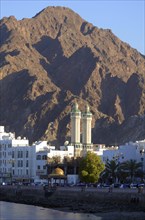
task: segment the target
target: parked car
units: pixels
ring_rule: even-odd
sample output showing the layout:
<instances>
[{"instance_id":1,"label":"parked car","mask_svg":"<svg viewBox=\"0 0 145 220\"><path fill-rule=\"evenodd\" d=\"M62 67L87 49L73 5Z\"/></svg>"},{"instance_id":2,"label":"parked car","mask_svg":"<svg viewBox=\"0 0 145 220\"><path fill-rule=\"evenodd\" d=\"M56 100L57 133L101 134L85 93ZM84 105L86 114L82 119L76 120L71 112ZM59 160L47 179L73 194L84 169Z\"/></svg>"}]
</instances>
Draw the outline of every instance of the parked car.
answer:
<instances>
[{"instance_id":1,"label":"parked car","mask_svg":"<svg viewBox=\"0 0 145 220\"><path fill-rule=\"evenodd\" d=\"M114 188L120 188L121 184L119 183L115 183L114 186Z\"/></svg>"},{"instance_id":2,"label":"parked car","mask_svg":"<svg viewBox=\"0 0 145 220\"><path fill-rule=\"evenodd\" d=\"M77 185L73 183L72 183L67 185L70 187L73 187Z\"/></svg>"},{"instance_id":3,"label":"parked car","mask_svg":"<svg viewBox=\"0 0 145 220\"><path fill-rule=\"evenodd\" d=\"M85 186L86 186L86 183L77 183L76 186L80 187Z\"/></svg>"},{"instance_id":4,"label":"parked car","mask_svg":"<svg viewBox=\"0 0 145 220\"><path fill-rule=\"evenodd\" d=\"M139 188L140 187L144 187L145 185L144 183L139 183L137 187Z\"/></svg>"},{"instance_id":5,"label":"parked car","mask_svg":"<svg viewBox=\"0 0 145 220\"><path fill-rule=\"evenodd\" d=\"M130 186L130 188L137 188L138 186L138 184L136 183L131 183Z\"/></svg>"},{"instance_id":6,"label":"parked car","mask_svg":"<svg viewBox=\"0 0 145 220\"><path fill-rule=\"evenodd\" d=\"M111 186L108 184L103 184L103 188L109 188Z\"/></svg>"},{"instance_id":7,"label":"parked car","mask_svg":"<svg viewBox=\"0 0 145 220\"><path fill-rule=\"evenodd\" d=\"M130 188L130 184L126 183L122 184L121 184L120 188Z\"/></svg>"}]
</instances>

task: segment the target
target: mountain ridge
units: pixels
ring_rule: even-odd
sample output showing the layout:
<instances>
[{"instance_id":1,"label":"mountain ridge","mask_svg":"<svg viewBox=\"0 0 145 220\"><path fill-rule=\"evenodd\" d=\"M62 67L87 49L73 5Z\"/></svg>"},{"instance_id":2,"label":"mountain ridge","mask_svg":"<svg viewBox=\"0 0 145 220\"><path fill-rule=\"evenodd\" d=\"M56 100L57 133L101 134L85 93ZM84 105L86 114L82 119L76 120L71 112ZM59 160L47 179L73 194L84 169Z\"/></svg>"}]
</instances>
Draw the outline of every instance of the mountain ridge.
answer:
<instances>
[{"instance_id":1,"label":"mountain ridge","mask_svg":"<svg viewBox=\"0 0 145 220\"><path fill-rule=\"evenodd\" d=\"M83 19L77 14L69 9L61 7L48 7L40 12L30 19L26 18L18 21L13 17L3 18L0 23L2 36L0 53L1 59L0 65L1 73L1 79L0 83L1 89L0 103L2 103L0 123L8 127L19 135L27 136L31 142L40 139L46 139L51 142L58 144L63 144L65 138L70 140L70 118L69 113L73 102L77 101L82 111L86 102L90 105L93 116L92 130L94 143L105 143L122 142L145 138L145 131L144 129L145 121L144 117L140 120L140 116L145 115L145 58L135 49L131 48L128 44L123 42L113 34L111 30L99 29ZM141 131L137 132L135 126L139 123L135 120L132 129L135 133L126 132L126 129L136 115L142 123Z\"/></svg>"}]
</instances>

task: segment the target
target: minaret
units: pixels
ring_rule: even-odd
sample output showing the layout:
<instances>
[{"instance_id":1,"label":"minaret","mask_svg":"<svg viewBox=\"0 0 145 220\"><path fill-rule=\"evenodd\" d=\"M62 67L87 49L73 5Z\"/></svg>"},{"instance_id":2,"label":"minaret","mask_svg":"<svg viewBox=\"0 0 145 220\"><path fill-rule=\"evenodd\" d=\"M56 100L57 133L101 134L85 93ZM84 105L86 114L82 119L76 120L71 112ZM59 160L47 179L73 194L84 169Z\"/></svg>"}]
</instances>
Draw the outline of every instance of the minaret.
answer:
<instances>
[{"instance_id":1,"label":"minaret","mask_svg":"<svg viewBox=\"0 0 145 220\"><path fill-rule=\"evenodd\" d=\"M81 145L80 142L80 124L81 116L81 112L78 107L78 105L79 104L75 103L72 108L71 115L71 144L74 145L74 157L81 156L79 155L80 151L79 153L80 149L79 151ZM79 150L76 150L77 149Z\"/></svg>"},{"instance_id":2,"label":"minaret","mask_svg":"<svg viewBox=\"0 0 145 220\"><path fill-rule=\"evenodd\" d=\"M86 105L85 110L85 111L82 115L82 141L83 149L87 150L91 150L93 147L93 145L91 141L91 131L92 113L91 114L90 109L88 105Z\"/></svg>"}]
</instances>

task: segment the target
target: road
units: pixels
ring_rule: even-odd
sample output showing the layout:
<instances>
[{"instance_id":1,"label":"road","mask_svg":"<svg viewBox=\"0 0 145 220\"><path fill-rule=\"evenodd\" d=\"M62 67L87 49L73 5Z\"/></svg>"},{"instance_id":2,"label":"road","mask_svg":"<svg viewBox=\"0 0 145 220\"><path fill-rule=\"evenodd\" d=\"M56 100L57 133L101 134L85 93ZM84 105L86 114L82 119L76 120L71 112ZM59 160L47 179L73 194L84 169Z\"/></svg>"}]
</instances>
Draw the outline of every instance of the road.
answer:
<instances>
[{"instance_id":1,"label":"road","mask_svg":"<svg viewBox=\"0 0 145 220\"><path fill-rule=\"evenodd\" d=\"M77 192L81 191L96 192L100 193L103 192L109 192L109 187L104 188L90 187L73 187L75 186L71 187L62 187L58 186L57 189L59 191L72 191ZM0 189L17 189L19 187L22 189L32 190L31 189L43 190L43 186L15 186L8 185L6 186L0 186ZM139 193L139 189L137 188L112 188L112 193ZM142 191L142 194L145 194L145 187Z\"/></svg>"}]
</instances>

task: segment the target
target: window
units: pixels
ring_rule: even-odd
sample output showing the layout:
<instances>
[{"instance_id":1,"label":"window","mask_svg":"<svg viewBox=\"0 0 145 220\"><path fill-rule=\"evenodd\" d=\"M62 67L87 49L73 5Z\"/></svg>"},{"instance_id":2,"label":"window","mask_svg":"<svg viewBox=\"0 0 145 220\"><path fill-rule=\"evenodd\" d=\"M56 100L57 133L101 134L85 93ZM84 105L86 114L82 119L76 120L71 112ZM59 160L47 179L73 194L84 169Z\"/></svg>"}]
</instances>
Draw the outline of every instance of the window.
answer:
<instances>
[{"instance_id":1,"label":"window","mask_svg":"<svg viewBox=\"0 0 145 220\"><path fill-rule=\"evenodd\" d=\"M41 160L41 155L37 155L36 159L39 160Z\"/></svg>"},{"instance_id":2,"label":"window","mask_svg":"<svg viewBox=\"0 0 145 220\"><path fill-rule=\"evenodd\" d=\"M20 152L20 157L23 158L23 151Z\"/></svg>"},{"instance_id":3,"label":"window","mask_svg":"<svg viewBox=\"0 0 145 220\"><path fill-rule=\"evenodd\" d=\"M12 158L14 158L14 151L12 151Z\"/></svg>"},{"instance_id":4,"label":"window","mask_svg":"<svg viewBox=\"0 0 145 220\"><path fill-rule=\"evenodd\" d=\"M47 160L47 156L45 155L43 155L42 158L42 160Z\"/></svg>"},{"instance_id":5,"label":"window","mask_svg":"<svg viewBox=\"0 0 145 220\"><path fill-rule=\"evenodd\" d=\"M23 167L23 161L21 159L21 167Z\"/></svg>"},{"instance_id":6,"label":"window","mask_svg":"<svg viewBox=\"0 0 145 220\"><path fill-rule=\"evenodd\" d=\"M27 152L26 150L26 158L28 158L29 154L28 150Z\"/></svg>"},{"instance_id":7,"label":"window","mask_svg":"<svg viewBox=\"0 0 145 220\"><path fill-rule=\"evenodd\" d=\"M18 167L21 167L21 161L18 161Z\"/></svg>"},{"instance_id":8,"label":"window","mask_svg":"<svg viewBox=\"0 0 145 220\"><path fill-rule=\"evenodd\" d=\"M20 151L18 151L18 158L20 158Z\"/></svg>"},{"instance_id":9,"label":"window","mask_svg":"<svg viewBox=\"0 0 145 220\"><path fill-rule=\"evenodd\" d=\"M29 173L27 169L26 171L26 175L29 175Z\"/></svg>"},{"instance_id":10,"label":"window","mask_svg":"<svg viewBox=\"0 0 145 220\"><path fill-rule=\"evenodd\" d=\"M29 161L27 159L26 163L26 167L30 166L29 165Z\"/></svg>"},{"instance_id":11,"label":"window","mask_svg":"<svg viewBox=\"0 0 145 220\"><path fill-rule=\"evenodd\" d=\"M39 166L38 164L37 169L40 170L40 165Z\"/></svg>"}]
</instances>

